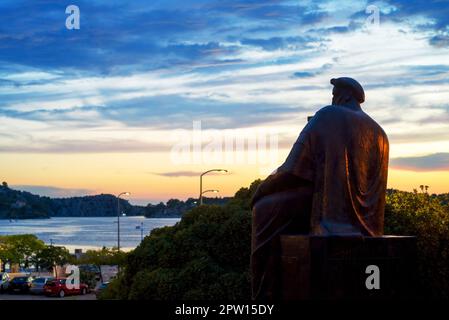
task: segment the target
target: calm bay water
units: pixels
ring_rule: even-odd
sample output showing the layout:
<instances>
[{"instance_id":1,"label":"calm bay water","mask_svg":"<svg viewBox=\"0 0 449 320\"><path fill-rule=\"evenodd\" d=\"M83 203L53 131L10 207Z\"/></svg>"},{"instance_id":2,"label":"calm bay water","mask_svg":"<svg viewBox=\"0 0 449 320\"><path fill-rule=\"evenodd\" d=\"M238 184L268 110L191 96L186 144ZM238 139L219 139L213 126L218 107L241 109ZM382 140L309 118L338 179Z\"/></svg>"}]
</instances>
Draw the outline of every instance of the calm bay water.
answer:
<instances>
[{"instance_id":1,"label":"calm bay water","mask_svg":"<svg viewBox=\"0 0 449 320\"><path fill-rule=\"evenodd\" d=\"M54 245L61 245L67 247L72 253L75 248L86 249L117 246L117 217L91 217L87 218L73 217L62 218L19 220L10 222L9 220L0 220L0 235L29 234L33 234L46 243L50 245L50 238ZM148 219L141 216L133 217L120 217L120 228L121 248L124 250L130 250L135 248L141 241L141 231L135 228L143 223L144 236L150 233L152 229L176 224L180 219L176 218L162 219Z\"/></svg>"}]
</instances>

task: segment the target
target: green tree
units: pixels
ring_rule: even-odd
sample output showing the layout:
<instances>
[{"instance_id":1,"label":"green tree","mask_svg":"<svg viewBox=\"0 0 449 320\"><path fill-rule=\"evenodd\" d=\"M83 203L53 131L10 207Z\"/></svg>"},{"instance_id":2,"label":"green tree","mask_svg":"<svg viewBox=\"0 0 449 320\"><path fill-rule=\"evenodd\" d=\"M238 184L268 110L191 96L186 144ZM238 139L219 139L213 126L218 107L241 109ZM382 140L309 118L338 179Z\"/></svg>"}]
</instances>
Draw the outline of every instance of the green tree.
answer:
<instances>
[{"instance_id":1,"label":"green tree","mask_svg":"<svg viewBox=\"0 0 449 320\"><path fill-rule=\"evenodd\" d=\"M122 251L119 251L115 248L110 249L110 248L103 247L102 249L98 250L87 250L85 254L76 261L79 264L92 264L97 266L106 265L117 265L121 266L125 263L126 253Z\"/></svg>"},{"instance_id":2,"label":"green tree","mask_svg":"<svg viewBox=\"0 0 449 320\"><path fill-rule=\"evenodd\" d=\"M184 204L184 202L178 199L169 199L166 204L166 207L169 208L176 208Z\"/></svg>"},{"instance_id":3,"label":"green tree","mask_svg":"<svg viewBox=\"0 0 449 320\"><path fill-rule=\"evenodd\" d=\"M418 266L418 277L421 294L428 297L445 298L449 298L449 208L443 204L438 197L431 196L425 192L421 193L416 190L413 192L406 192L395 190L388 190L387 195L387 203L385 211L385 234L404 235L412 235L417 236Z\"/></svg>"},{"instance_id":4,"label":"green tree","mask_svg":"<svg viewBox=\"0 0 449 320\"><path fill-rule=\"evenodd\" d=\"M53 270L53 267L59 265L63 265L71 261L71 256L69 252L65 247L47 245L39 251L36 255L36 264L41 268L48 271Z\"/></svg>"},{"instance_id":5,"label":"green tree","mask_svg":"<svg viewBox=\"0 0 449 320\"><path fill-rule=\"evenodd\" d=\"M0 260L11 263L17 263L25 268L29 267L30 263L35 263L37 254L45 247L44 241L40 240L34 235L24 234L26 235L14 235L2 236L0 239Z\"/></svg>"}]
</instances>

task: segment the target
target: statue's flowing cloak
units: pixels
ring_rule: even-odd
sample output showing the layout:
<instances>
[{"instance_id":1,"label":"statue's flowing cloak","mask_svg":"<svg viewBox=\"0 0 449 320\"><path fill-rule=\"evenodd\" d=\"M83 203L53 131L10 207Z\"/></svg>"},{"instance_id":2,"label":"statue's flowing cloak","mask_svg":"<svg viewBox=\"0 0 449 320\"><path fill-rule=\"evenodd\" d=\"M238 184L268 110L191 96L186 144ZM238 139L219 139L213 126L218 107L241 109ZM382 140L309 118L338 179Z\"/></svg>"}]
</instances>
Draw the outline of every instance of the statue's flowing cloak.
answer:
<instances>
[{"instance_id":1,"label":"statue's flowing cloak","mask_svg":"<svg viewBox=\"0 0 449 320\"><path fill-rule=\"evenodd\" d=\"M310 225L311 233L320 235L329 234L359 234L375 236L383 235L383 220L387 179L389 151L389 144L387 136L380 126L360 108L354 109L343 106L327 106L318 111L305 127L294 145L284 164L277 169L277 174L285 172L314 183Z\"/></svg>"},{"instance_id":2,"label":"statue's flowing cloak","mask_svg":"<svg viewBox=\"0 0 449 320\"><path fill-rule=\"evenodd\" d=\"M327 106L318 111L302 131L285 162L259 186L253 198L252 254L251 259L253 299L263 299L278 296L279 286L278 281L280 245L278 235L283 232L299 232L321 235L360 235L377 236L383 234L383 226L389 150L388 138L380 126L358 107L354 108L343 106Z\"/></svg>"}]
</instances>

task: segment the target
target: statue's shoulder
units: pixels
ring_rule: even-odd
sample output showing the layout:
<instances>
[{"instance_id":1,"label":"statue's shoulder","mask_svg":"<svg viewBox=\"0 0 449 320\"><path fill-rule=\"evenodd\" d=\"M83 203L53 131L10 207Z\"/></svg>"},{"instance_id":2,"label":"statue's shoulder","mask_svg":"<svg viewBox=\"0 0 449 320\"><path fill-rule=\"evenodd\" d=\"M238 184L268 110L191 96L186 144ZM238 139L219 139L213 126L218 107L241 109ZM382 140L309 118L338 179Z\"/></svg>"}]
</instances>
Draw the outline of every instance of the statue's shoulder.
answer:
<instances>
[{"instance_id":1,"label":"statue's shoulder","mask_svg":"<svg viewBox=\"0 0 449 320\"><path fill-rule=\"evenodd\" d=\"M317 115L319 113L336 112L334 111L338 112L337 107L333 105L328 105L323 107L317 111Z\"/></svg>"},{"instance_id":2,"label":"statue's shoulder","mask_svg":"<svg viewBox=\"0 0 449 320\"><path fill-rule=\"evenodd\" d=\"M344 114L345 112L344 108L332 105L328 105L328 106L323 107L317 111L314 117L317 120L323 120L329 117L333 117Z\"/></svg>"}]
</instances>

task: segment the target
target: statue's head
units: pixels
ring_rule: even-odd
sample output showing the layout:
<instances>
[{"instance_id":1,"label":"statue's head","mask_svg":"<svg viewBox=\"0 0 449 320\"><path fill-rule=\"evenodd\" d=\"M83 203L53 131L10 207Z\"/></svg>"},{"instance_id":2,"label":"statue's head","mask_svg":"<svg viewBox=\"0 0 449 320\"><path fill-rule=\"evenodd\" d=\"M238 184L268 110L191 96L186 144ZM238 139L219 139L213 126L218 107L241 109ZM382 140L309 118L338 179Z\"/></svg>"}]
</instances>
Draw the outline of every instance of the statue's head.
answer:
<instances>
[{"instance_id":1,"label":"statue's head","mask_svg":"<svg viewBox=\"0 0 449 320\"><path fill-rule=\"evenodd\" d=\"M355 80L348 77L332 78L329 82L334 86L333 90L333 94L332 105L359 105L364 102L365 98L364 90L360 84Z\"/></svg>"}]
</instances>

